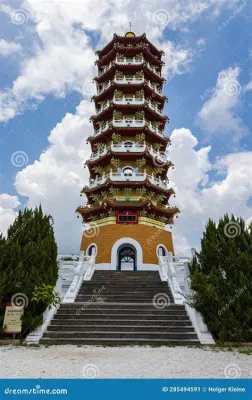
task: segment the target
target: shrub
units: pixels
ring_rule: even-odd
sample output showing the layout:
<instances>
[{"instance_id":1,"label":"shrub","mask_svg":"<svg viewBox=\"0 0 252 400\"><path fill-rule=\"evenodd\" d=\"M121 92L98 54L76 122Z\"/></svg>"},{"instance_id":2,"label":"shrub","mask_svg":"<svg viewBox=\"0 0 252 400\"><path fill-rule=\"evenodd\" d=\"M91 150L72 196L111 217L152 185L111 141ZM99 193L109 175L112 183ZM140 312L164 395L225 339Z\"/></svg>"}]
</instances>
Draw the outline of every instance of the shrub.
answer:
<instances>
[{"instance_id":1,"label":"shrub","mask_svg":"<svg viewBox=\"0 0 252 400\"><path fill-rule=\"evenodd\" d=\"M248 341L252 339L252 233L250 228L246 229L244 219L226 215L216 224L211 220L209 220L201 242L201 251L197 253L192 262L189 266L191 275L191 287L195 292L191 299L191 303L197 310L201 312L208 327L216 339L223 341Z\"/></svg>"}]
</instances>

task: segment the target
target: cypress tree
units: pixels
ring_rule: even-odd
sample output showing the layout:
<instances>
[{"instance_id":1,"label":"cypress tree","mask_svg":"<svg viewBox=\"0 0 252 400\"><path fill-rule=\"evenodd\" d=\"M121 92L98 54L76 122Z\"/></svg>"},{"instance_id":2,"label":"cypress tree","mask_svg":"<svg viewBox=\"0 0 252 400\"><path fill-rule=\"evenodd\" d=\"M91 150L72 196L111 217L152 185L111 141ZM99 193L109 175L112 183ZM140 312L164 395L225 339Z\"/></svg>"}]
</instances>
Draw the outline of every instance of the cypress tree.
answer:
<instances>
[{"instance_id":1,"label":"cypress tree","mask_svg":"<svg viewBox=\"0 0 252 400\"><path fill-rule=\"evenodd\" d=\"M252 337L252 236L251 227L246 229L244 219L226 215L220 219L217 225L211 220L208 221L201 243L201 251L197 253L189 266L191 275L191 288L195 291L190 300L192 305L201 312L208 327L216 339L223 341L251 341Z\"/></svg>"},{"instance_id":2,"label":"cypress tree","mask_svg":"<svg viewBox=\"0 0 252 400\"><path fill-rule=\"evenodd\" d=\"M18 215L8 231L6 240L0 236L0 272L1 276L0 301L0 312L2 319L6 302L10 302L14 298L17 293L21 293L20 298L24 299L25 310L22 323L23 336L27 334L42 323L42 315L48 305L41 303L36 303L31 300L35 286L40 286L44 283L50 285L55 286L58 276L57 253L57 247L54 236L52 217L43 213L41 206L34 209L25 208L24 211L19 211Z\"/></svg>"}]
</instances>

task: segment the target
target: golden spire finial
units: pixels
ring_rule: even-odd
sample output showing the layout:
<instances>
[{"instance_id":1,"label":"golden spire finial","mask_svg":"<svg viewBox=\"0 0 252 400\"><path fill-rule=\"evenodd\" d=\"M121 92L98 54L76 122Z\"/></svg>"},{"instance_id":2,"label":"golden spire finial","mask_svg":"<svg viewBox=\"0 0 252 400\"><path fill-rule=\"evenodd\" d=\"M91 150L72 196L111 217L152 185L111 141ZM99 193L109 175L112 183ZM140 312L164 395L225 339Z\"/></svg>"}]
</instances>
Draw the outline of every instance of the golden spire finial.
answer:
<instances>
[{"instance_id":1,"label":"golden spire finial","mask_svg":"<svg viewBox=\"0 0 252 400\"><path fill-rule=\"evenodd\" d=\"M132 25L130 21L129 23L130 31L125 34L125 37L135 37L135 35L132 31L131 28L132 30Z\"/></svg>"}]
</instances>

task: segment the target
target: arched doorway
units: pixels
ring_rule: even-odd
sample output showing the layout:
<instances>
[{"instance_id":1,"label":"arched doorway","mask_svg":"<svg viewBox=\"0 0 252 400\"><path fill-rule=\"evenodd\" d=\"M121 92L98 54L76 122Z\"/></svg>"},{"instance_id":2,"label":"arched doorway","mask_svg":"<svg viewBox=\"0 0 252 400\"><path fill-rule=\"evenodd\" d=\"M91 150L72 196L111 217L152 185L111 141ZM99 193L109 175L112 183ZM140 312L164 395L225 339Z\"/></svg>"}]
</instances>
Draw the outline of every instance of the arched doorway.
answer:
<instances>
[{"instance_id":1,"label":"arched doorway","mask_svg":"<svg viewBox=\"0 0 252 400\"><path fill-rule=\"evenodd\" d=\"M135 271L136 269L136 250L133 245L128 244L126 244L119 247L118 252L118 270L123 271Z\"/></svg>"}]
</instances>

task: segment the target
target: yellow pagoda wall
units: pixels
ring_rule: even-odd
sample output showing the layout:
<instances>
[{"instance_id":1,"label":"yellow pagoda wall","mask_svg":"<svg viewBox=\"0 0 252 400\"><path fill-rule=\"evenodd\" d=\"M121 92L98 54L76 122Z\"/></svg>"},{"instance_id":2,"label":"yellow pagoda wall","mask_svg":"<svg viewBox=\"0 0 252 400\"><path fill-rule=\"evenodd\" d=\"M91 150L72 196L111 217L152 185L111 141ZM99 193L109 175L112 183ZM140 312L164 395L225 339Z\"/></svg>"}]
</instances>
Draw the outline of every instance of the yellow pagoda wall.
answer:
<instances>
[{"instance_id":1,"label":"yellow pagoda wall","mask_svg":"<svg viewBox=\"0 0 252 400\"><path fill-rule=\"evenodd\" d=\"M99 227L95 226L95 227L84 232L82 236L81 246L80 250L86 253L87 249L90 244L96 244L97 248L96 264L105 263L111 263L111 250L115 242L122 238L131 238L137 241L142 248L143 254L143 264L158 264L158 260L156 252L157 246L161 245L165 246L168 251L174 253L173 241L171 232L166 231L163 229L143 224L115 224L111 225L106 225Z\"/></svg>"}]
</instances>

